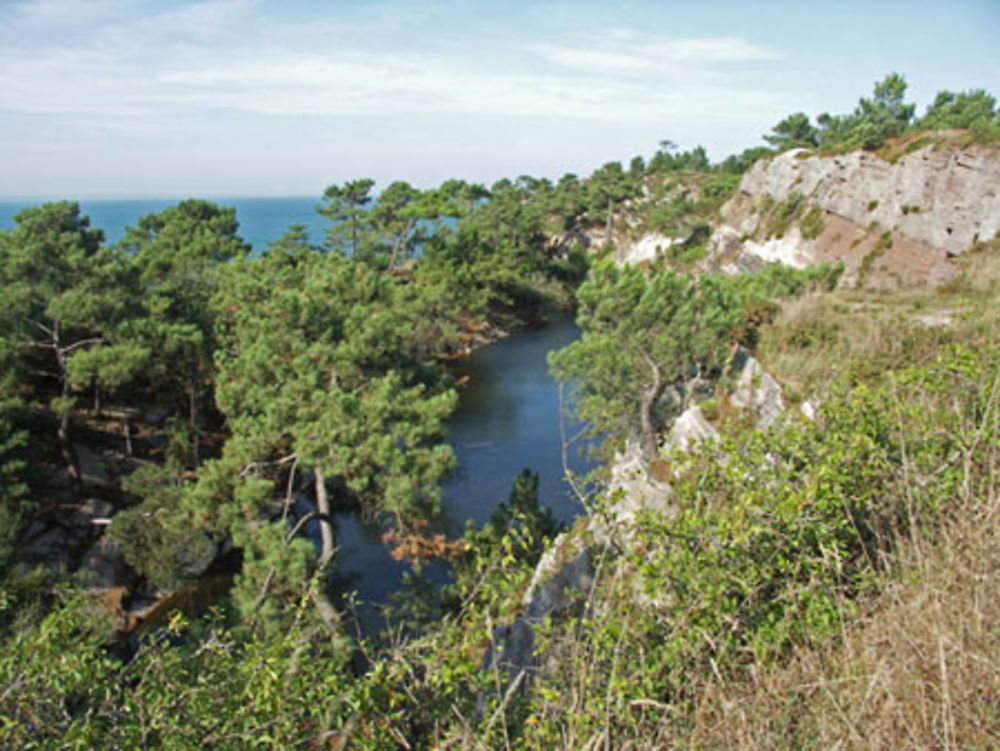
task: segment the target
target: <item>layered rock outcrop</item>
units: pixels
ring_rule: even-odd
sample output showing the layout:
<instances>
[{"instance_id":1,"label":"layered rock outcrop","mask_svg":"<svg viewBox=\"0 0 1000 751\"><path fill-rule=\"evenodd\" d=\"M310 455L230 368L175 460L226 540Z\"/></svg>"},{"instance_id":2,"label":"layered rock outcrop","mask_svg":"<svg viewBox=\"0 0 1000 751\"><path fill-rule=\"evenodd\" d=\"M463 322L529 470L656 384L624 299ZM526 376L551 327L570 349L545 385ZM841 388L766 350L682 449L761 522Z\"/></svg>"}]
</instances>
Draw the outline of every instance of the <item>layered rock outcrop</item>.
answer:
<instances>
[{"instance_id":1,"label":"layered rock outcrop","mask_svg":"<svg viewBox=\"0 0 1000 751\"><path fill-rule=\"evenodd\" d=\"M778 261L800 267L824 261L845 262L845 281L874 286L937 284L950 278L955 271L950 259L1000 232L1000 151L943 134L924 144L915 139L897 159L885 159L871 152L858 151L840 155L819 155L799 148L758 162L745 174L738 192L721 210L723 221L716 229L709 244L710 255L722 269L733 272L749 270L765 262Z\"/></svg>"}]
</instances>

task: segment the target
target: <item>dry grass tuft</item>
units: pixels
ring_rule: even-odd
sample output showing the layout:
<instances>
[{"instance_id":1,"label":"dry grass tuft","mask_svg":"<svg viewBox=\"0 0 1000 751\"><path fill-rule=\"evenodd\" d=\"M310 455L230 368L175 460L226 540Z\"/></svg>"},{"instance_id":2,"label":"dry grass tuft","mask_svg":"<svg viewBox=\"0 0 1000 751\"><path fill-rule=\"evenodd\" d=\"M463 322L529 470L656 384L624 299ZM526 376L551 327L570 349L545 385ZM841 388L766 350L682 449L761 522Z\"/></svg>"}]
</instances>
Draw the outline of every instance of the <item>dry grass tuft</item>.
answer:
<instances>
[{"instance_id":1,"label":"dry grass tuft","mask_svg":"<svg viewBox=\"0 0 1000 751\"><path fill-rule=\"evenodd\" d=\"M951 341L979 346L993 341L1000 321L1000 236L978 244L956 261L961 273L952 281L936 289L911 289L898 291L844 290L809 295L787 302L773 322L762 330L759 357L765 368L790 391L790 396L823 398L834 381L843 376L859 381L905 363L925 362Z\"/></svg>"},{"instance_id":2,"label":"dry grass tuft","mask_svg":"<svg viewBox=\"0 0 1000 751\"><path fill-rule=\"evenodd\" d=\"M792 747L859 749L999 748L1000 742L1000 526L995 508L953 523L935 543L907 541L896 556L894 582L869 604L865 616L849 621L840 638L829 644L803 649L783 668L749 672L743 681L726 683L709 679L695 712L696 728L691 739L696 747L742 749ZM664 727L660 740L666 741L670 731Z\"/></svg>"},{"instance_id":3,"label":"dry grass tuft","mask_svg":"<svg viewBox=\"0 0 1000 751\"><path fill-rule=\"evenodd\" d=\"M806 296L786 303L773 323L763 330L760 345L760 359L768 371L794 394L824 398L829 388L839 377L848 376L865 379L903 362L918 362L933 356L944 342L955 337L952 327L930 328L920 320L937 311L945 310L950 314L956 310L926 291L918 296L898 294L892 295L861 291L840 291Z\"/></svg>"}]
</instances>

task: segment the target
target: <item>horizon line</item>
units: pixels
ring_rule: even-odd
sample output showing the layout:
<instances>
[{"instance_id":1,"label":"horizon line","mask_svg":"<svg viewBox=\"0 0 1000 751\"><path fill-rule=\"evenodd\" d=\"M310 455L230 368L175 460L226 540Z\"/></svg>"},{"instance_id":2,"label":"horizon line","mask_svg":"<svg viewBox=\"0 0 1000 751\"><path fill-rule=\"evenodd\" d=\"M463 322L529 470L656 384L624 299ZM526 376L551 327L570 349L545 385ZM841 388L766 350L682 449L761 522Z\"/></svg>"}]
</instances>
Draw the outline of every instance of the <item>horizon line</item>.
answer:
<instances>
[{"instance_id":1,"label":"horizon line","mask_svg":"<svg viewBox=\"0 0 1000 751\"><path fill-rule=\"evenodd\" d=\"M52 202L59 201L74 201L78 202L93 201L180 201L191 199L215 201L257 199L314 199L318 201L322 200L322 193L317 195L299 194L195 194L169 194L137 193L135 194L99 194L83 196L68 196L64 194L6 195L0 194L0 203Z\"/></svg>"}]
</instances>

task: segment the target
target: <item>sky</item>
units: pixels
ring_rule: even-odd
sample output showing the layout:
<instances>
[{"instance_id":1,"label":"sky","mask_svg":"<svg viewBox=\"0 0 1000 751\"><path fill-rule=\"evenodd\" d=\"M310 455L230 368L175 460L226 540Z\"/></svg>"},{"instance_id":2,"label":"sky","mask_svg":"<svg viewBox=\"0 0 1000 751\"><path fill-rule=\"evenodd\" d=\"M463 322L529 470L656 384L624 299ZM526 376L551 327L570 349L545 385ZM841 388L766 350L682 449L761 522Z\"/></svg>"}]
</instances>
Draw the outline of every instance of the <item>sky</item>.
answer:
<instances>
[{"instance_id":1,"label":"sky","mask_svg":"<svg viewBox=\"0 0 1000 751\"><path fill-rule=\"evenodd\" d=\"M540 2L265 0L0 0L0 199L164 197L319 196L326 185L367 176L383 185L398 178L426 188L453 177L489 184L500 177L585 175L605 162L651 156L665 138L686 149L702 144L714 161L752 145L792 111L848 113L885 73L900 72L910 85L906 96L922 113L937 91L982 88L1000 96L1000 0L826 0L700 0Z\"/></svg>"}]
</instances>

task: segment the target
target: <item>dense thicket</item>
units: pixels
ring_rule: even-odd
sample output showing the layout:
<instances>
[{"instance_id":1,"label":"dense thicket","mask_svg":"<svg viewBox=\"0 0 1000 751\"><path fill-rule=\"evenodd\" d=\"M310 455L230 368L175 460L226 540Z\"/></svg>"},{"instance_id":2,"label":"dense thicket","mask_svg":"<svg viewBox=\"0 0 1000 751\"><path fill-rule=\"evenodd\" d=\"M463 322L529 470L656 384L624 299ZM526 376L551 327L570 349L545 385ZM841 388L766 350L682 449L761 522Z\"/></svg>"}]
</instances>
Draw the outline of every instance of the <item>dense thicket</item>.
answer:
<instances>
[{"instance_id":1,"label":"dense thicket","mask_svg":"<svg viewBox=\"0 0 1000 751\"><path fill-rule=\"evenodd\" d=\"M371 518L389 518L402 525L434 515L438 482L452 466L441 428L455 401L441 358L463 351L478 332L531 323L549 306L564 305L586 266L581 256L550 251L546 244L551 186L526 180L484 188L455 181L426 192L395 182L373 199L370 179L328 188L319 211L334 220L323 246L313 247L295 226L270 248L255 253L240 239L234 210L194 199L142 218L112 247L72 202L48 204L18 213L14 230L0 233L4 378L0 415L5 559L22 529L44 527L64 509L96 494L125 509L115 515L109 530L130 564L154 586L168 590L199 574L227 541L236 540L252 562L277 545L259 538L283 536L258 521L309 477L324 538L323 565L333 556L330 508L359 505ZM122 485L103 477L94 481L93 449L117 443ZM280 567L262 566L272 580ZM80 551L65 551L71 567ZM89 530L75 545L88 544ZM124 431L124 446L112 434Z\"/></svg>"}]
</instances>

